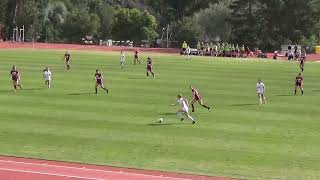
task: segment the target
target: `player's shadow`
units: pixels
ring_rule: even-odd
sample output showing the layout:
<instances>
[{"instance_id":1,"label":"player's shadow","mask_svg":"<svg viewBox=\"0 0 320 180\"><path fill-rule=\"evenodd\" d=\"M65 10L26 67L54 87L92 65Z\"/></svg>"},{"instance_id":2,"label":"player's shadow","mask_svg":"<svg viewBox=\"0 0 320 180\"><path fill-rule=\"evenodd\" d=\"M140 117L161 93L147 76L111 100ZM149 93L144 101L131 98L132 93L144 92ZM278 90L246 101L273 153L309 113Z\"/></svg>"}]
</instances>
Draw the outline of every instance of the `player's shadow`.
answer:
<instances>
[{"instance_id":1,"label":"player's shadow","mask_svg":"<svg viewBox=\"0 0 320 180\"><path fill-rule=\"evenodd\" d=\"M192 123L151 123L146 125L151 126L156 126L154 127L159 126L166 126L181 125L192 125Z\"/></svg>"},{"instance_id":2,"label":"player's shadow","mask_svg":"<svg viewBox=\"0 0 320 180\"><path fill-rule=\"evenodd\" d=\"M14 92L14 90L0 90L0 92L4 93L9 92Z\"/></svg>"},{"instance_id":3,"label":"player's shadow","mask_svg":"<svg viewBox=\"0 0 320 180\"><path fill-rule=\"evenodd\" d=\"M176 115L176 113L172 112L168 113L161 113L157 115L163 116L167 116Z\"/></svg>"},{"instance_id":4,"label":"player's shadow","mask_svg":"<svg viewBox=\"0 0 320 180\"><path fill-rule=\"evenodd\" d=\"M246 104L233 104L229 106L234 107L240 107L249 106L253 106L257 105L257 103L253 104L255 103L250 103L252 104L248 103Z\"/></svg>"},{"instance_id":5,"label":"player's shadow","mask_svg":"<svg viewBox=\"0 0 320 180\"><path fill-rule=\"evenodd\" d=\"M95 93L90 93L87 92L83 93L70 93L66 95L72 96L76 96L89 95L95 95Z\"/></svg>"},{"instance_id":6,"label":"player's shadow","mask_svg":"<svg viewBox=\"0 0 320 180\"><path fill-rule=\"evenodd\" d=\"M140 80L145 79L147 78L139 77L134 77L132 78L127 78L130 80Z\"/></svg>"},{"instance_id":7,"label":"player's shadow","mask_svg":"<svg viewBox=\"0 0 320 180\"><path fill-rule=\"evenodd\" d=\"M25 91L38 91L44 89L42 88L26 88L21 90Z\"/></svg>"}]
</instances>

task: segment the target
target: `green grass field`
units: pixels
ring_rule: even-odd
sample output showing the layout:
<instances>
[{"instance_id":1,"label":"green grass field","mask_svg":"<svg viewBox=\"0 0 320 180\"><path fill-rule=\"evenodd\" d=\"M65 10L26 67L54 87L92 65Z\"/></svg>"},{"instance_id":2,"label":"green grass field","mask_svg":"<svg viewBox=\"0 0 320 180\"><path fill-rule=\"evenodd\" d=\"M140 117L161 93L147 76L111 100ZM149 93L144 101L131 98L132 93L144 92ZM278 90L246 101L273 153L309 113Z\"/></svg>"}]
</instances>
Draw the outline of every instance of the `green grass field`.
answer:
<instances>
[{"instance_id":1,"label":"green grass field","mask_svg":"<svg viewBox=\"0 0 320 180\"><path fill-rule=\"evenodd\" d=\"M13 50L0 50L0 154L27 157L80 162L198 174L232 177L253 180L320 180L320 97L319 72L320 64L308 62L306 66L305 79L305 96L292 96L294 79L299 70L297 63L263 60L250 60L218 59L195 57L189 63L182 57L174 55L149 54L154 60L156 79L145 79L145 55L143 65L132 66L132 53L127 54L127 69L120 70L119 53L87 52L72 52L74 61L70 72L64 71L63 51ZM197 112L192 114L199 123L193 126L189 121L181 123L174 113L177 108L168 106L176 101L176 96L179 92L190 99L192 94L188 88L192 84L198 88L206 103L214 106L214 110L210 113L196 104ZM254 87L259 76L263 79L267 87L268 105L258 106ZM94 75L96 67L102 70L106 80L106 86L112 91L108 96L101 89L98 95L94 95ZM13 65L17 66L21 73L25 90L14 93L12 89L9 72ZM46 89L43 83L42 71L47 64L53 71L53 89ZM160 117L164 117L165 125L154 124Z\"/></svg>"}]
</instances>

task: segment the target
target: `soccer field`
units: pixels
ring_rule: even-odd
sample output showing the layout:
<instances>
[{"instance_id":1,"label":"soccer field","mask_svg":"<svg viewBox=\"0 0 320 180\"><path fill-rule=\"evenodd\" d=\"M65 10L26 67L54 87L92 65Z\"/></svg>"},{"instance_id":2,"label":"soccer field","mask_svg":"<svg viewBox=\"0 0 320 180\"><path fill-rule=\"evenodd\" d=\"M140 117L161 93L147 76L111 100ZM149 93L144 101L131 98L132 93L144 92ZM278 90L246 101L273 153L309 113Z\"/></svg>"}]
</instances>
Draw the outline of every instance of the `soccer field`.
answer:
<instances>
[{"instance_id":1,"label":"soccer field","mask_svg":"<svg viewBox=\"0 0 320 180\"><path fill-rule=\"evenodd\" d=\"M294 62L263 60L244 60L195 57L190 61L186 61L184 57L176 55L152 54L142 54L143 65L133 66L133 53L127 53L126 69L121 70L119 61L120 53L88 52L71 52L73 57L72 68L69 72L64 69L63 51L17 50L0 50L0 155L6 155L110 165L124 167L129 167L239 178L251 180L320 180L320 95L319 72L320 64L307 62L304 75L305 81L305 96L293 96L294 79L299 71L298 63ZM180 93L190 100L191 96L190 85L197 87L206 103L214 107L210 113L196 103L196 112L191 114L197 119L197 124L193 125L188 121L181 123L175 114L177 108L169 105L176 102L176 95ZM22 76L23 91L13 92L9 73L13 65L17 66ZM97 68L101 70L105 78L105 85L111 90L109 95L99 89L98 95L94 94L94 75ZM260 77L266 85L268 105L259 106L255 89L256 81ZM147 55L153 57L156 79L146 79L145 64ZM53 82L52 89L46 89L42 77L42 70L49 65L53 74ZM155 123L161 116L164 120L164 124Z\"/></svg>"}]
</instances>

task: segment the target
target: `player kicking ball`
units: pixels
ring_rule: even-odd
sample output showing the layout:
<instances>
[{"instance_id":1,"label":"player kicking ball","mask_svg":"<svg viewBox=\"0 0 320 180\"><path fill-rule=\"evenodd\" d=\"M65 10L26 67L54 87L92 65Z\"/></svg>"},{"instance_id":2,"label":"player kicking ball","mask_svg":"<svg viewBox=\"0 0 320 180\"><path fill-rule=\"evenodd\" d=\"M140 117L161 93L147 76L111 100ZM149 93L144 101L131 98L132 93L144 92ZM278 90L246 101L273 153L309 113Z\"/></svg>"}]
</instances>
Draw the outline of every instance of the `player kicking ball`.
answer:
<instances>
[{"instance_id":1,"label":"player kicking ball","mask_svg":"<svg viewBox=\"0 0 320 180\"><path fill-rule=\"evenodd\" d=\"M52 74L49 68L47 66L43 72L43 77L45 81L45 84L50 90L51 86Z\"/></svg>"},{"instance_id":2,"label":"player kicking ball","mask_svg":"<svg viewBox=\"0 0 320 180\"><path fill-rule=\"evenodd\" d=\"M64 59L66 63L65 66L66 64L66 69L69 70L71 69L71 66L70 65L72 60L71 55L67 50L64 56L63 61Z\"/></svg>"},{"instance_id":3,"label":"player kicking ball","mask_svg":"<svg viewBox=\"0 0 320 180\"><path fill-rule=\"evenodd\" d=\"M15 66L14 66L10 72L11 78L15 92L17 91L17 87L20 87L21 91L22 89L22 85L20 83L21 77L19 72Z\"/></svg>"},{"instance_id":4,"label":"player kicking ball","mask_svg":"<svg viewBox=\"0 0 320 180\"><path fill-rule=\"evenodd\" d=\"M295 80L295 97L297 94L297 89L299 88L301 92L302 95L304 95L304 91L303 87L304 83L303 84L304 79L301 73L299 73Z\"/></svg>"},{"instance_id":5,"label":"player kicking ball","mask_svg":"<svg viewBox=\"0 0 320 180\"><path fill-rule=\"evenodd\" d=\"M202 98L200 94L194 87L190 86L192 92L193 98L191 102L192 110L192 112L195 112L194 103L197 102L203 107L206 108L210 113L211 109L209 106L204 105Z\"/></svg>"},{"instance_id":6,"label":"player kicking ball","mask_svg":"<svg viewBox=\"0 0 320 180\"><path fill-rule=\"evenodd\" d=\"M109 90L108 89L104 87L103 80L103 76L97 68L95 75L95 82L96 80L95 89L95 94L99 93L98 92L97 88L100 86L100 87L108 93L109 93Z\"/></svg>"},{"instance_id":7,"label":"player kicking ball","mask_svg":"<svg viewBox=\"0 0 320 180\"><path fill-rule=\"evenodd\" d=\"M184 121L184 117L186 117L190 119L191 121L192 119L192 124L195 124L196 122L193 117L190 116L189 111L189 105L187 100L182 97L182 95L178 95L177 98L177 102L176 104L172 104L172 106L180 105L181 107L177 112L178 117L181 118L181 121Z\"/></svg>"},{"instance_id":8,"label":"player kicking ball","mask_svg":"<svg viewBox=\"0 0 320 180\"><path fill-rule=\"evenodd\" d=\"M125 67L125 53L124 55L123 51L121 51L120 60L121 69L124 69Z\"/></svg>"},{"instance_id":9,"label":"player kicking ball","mask_svg":"<svg viewBox=\"0 0 320 180\"><path fill-rule=\"evenodd\" d=\"M261 104L266 104L265 90L265 86L263 82L259 79L256 85L256 90L259 100L260 104L263 105Z\"/></svg>"}]
</instances>

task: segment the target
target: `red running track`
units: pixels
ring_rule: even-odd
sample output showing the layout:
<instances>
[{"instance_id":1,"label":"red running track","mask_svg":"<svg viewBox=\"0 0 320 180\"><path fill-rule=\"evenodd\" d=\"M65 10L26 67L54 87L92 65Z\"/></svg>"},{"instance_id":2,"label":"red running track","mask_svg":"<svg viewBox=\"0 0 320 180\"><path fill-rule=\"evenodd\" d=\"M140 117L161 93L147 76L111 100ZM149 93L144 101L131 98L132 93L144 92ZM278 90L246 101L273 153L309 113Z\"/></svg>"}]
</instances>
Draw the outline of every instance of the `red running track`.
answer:
<instances>
[{"instance_id":1,"label":"red running track","mask_svg":"<svg viewBox=\"0 0 320 180\"><path fill-rule=\"evenodd\" d=\"M227 178L222 178L203 176L189 175L185 174L169 173L163 172L132 169L119 168L113 167L92 165L80 164L63 162L40 160L30 159L11 157L6 157L0 156L0 180L232 180Z\"/></svg>"}]
</instances>

